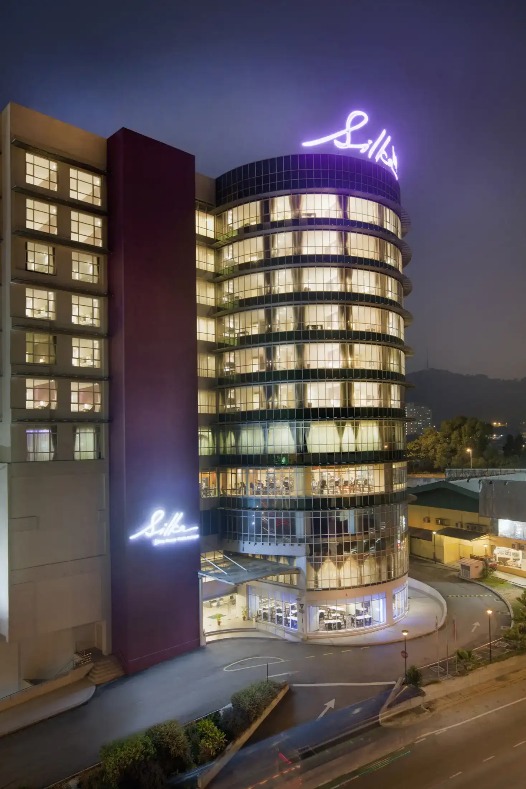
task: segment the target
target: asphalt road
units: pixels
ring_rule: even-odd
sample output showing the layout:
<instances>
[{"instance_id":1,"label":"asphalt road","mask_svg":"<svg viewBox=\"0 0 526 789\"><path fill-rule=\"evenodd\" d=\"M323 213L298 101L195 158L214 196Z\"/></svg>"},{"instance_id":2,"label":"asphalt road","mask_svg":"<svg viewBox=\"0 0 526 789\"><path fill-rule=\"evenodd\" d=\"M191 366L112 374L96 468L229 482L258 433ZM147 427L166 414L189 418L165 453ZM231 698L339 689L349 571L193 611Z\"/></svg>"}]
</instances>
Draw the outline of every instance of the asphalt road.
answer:
<instances>
[{"instance_id":1,"label":"asphalt road","mask_svg":"<svg viewBox=\"0 0 526 789\"><path fill-rule=\"evenodd\" d=\"M269 663L269 676L292 683L295 687L289 697L268 720L262 735L269 736L292 726L314 720L333 699L336 710L371 697L390 686L403 671L400 643L366 648L326 646L256 638L240 639L217 641L203 649L167 662L99 689L87 705L3 738L0 747L0 789L13 788L25 783L36 787L47 785L96 762L101 745L173 717L184 722L227 704L233 692L256 680L265 679ZM490 604L496 620L506 625L509 620L506 607L491 591L458 579L452 571L424 562L413 565L412 576L436 587L445 597L449 605L448 624L438 633L408 642L409 664L426 665L445 655L447 636L452 641L452 619L456 618L458 646L473 647L487 640L485 611Z\"/></svg>"},{"instance_id":2,"label":"asphalt road","mask_svg":"<svg viewBox=\"0 0 526 789\"><path fill-rule=\"evenodd\" d=\"M520 789L526 785L525 767L526 761L526 682L499 689L499 690L448 710L440 715L431 715L426 725L412 727L415 739L387 756L379 758L366 767L346 776L332 779L326 786L357 789L405 789L409 786L421 789ZM382 737L389 736L384 730L376 730L371 738L380 742ZM311 784L306 774L302 785L308 787L319 784Z\"/></svg>"}]
</instances>

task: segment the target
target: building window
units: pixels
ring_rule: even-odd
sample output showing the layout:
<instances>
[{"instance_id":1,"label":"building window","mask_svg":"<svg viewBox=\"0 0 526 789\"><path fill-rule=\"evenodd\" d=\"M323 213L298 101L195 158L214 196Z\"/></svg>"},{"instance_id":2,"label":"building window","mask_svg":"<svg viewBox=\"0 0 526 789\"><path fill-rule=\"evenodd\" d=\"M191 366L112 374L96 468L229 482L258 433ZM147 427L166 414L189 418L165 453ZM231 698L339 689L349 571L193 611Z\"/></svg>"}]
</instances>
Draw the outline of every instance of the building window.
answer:
<instances>
[{"instance_id":1,"label":"building window","mask_svg":"<svg viewBox=\"0 0 526 789\"><path fill-rule=\"evenodd\" d=\"M76 426L75 431L74 460L84 460L97 459L100 457L99 446L99 431L97 426Z\"/></svg>"},{"instance_id":2,"label":"building window","mask_svg":"<svg viewBox=\"0 0 526 789\"><path fill-rule=\"evenodd\" d=\"M214 273L215 269L215 257L214 250L210 248L200 245L196 245L196 267L203 270Z\"/></svg>"},{"instance_id":3,"label":"building window","mask_svg":"<svg viewBox=\"0 0 526 789\"><path fill-rule=\"evenodd\" d=\"M93 215L81 213L76 211L71 211L71 239L78 242L95 246L102 246L102 219Z\"/></svg>"},{"instance_id":4,"label":"building window","mask_svg":"<svg viewBox=\"0 0 526 789\"><path fill-rule=\"evenodd\" d=\"M26 379L26 409L56 409L57 405L57 394L56 381L48 379Z\"/></svg>"},{"instance_id":5,"label":"building window","mask_svg":"<svg viewBox=\"0 0 526 789\"><path fill-rule=\"evenodd\" d=\"M214 391L204 390L198 390L198 413L209 414L216 414L216 395Z\"/></svg>"},{"instance_id":6,"label":"building window","mask_svg":"<svg viewBox=\"0 0 526 789\"><path fill-rule=\"evenodd\" d=\"M27 332L25 336L26 342L26 363L31 364L55 364L56 360L56 337L48 334L34 333Z\"/></svg>"},{"instance_id":7,"label":"building window","mask_svg":"<svg viewBox=\"0 0 526 789\"><path fill-rule=\"evenodd\" d=\"M197 340L215 342L215 323L214 319L198 317L197 320Z\"/></svg>"},{"instance_id":8,"label":"building window","mask_svg":"<svg viewBox=\"0 0 526 789\"><path fill-rule=\"evenodd\" d=\"M55 320L55 296L54 292L38 289L26 288L26 317L51 320Z\"/></svg>"},{"instance_id":9,"label":"building window","mask_svg":"<svg viewBox=\"0 0 526 789\"><path fill-rule=\"evenodd\" d=\"M57 207L51 204L33 200L27 198L26 203L26 228L36 230L40 232L57 235Z\"/></svg>"},{"instance_id":10,"label":"building window","mask_svg":"<svg viewBox=\"0 0 526 789\"><path fill-rule=\"evenodd\" d=\"M96 284L99 280L99 258L96 256L88 253L78 252L72 252L72 279Z\"/></svg>"},{"instance_id":11,"label":"building window","mask_svg":"<svg viewBox=\"0 0 526 789\"><path fill-rule=\"evenodd\" d=\"M70 169L70 197L77 200L87 202L99 206L101 205L101 178L93 174L75 169Z\"/></svg>"},{"instance_id":12,"label":"building window","mask_svg":"<svg viewBox=\"0 0 526 789\"><path fill-rule=\"evenodd\" d=\"M215 238L215 217L203 211L197 210L196 213L196 231L198 235L205 236L211 238Z\"/></svg>"},{"instance_id":13,"label":"building window","mask_svg":"<svg viewBox=\"0 0 526 789\"><path fill-rule=\"evenodd\" d=\"M100 412L101 408L101 391L99 383L78 381L73 381L71 384L71 412Z\"/></svg>"},{"instance_id":14,"label":"building window","mask_svg":"<svg viewBox=\"0 0 526 789\"><path fill-rule=\"evenodd\" d=\"M203 280L197 280L197 286L196 291L197 299L197 303L206 305L215 306L215 287L214 283Z\"/></svg>"},{"instance_id":15,"label":"building window","mask_svg":"<svg viewBox=\"0 0 526 789\"><path fill-rule=\"evenodd\" d=\"M30 429L26 430L26 439L27 461L50 461L54 459L56 440L56 434L54 428L45 428L41 429Z\"/></svg>"},{"instance_id":16,"label":"building window","mask_svg":"<svg viewBox=\"0 0 526 789\"><path fill-rule=\"evenodd\" d=\"M203 353L199 353L198 356L198 375L202 377L210 377L214 378L216 375L216 360L215 355Z\"/></svg>"},{"instance_id":17,"label":"building window","mask_svg":"<svg viewBox=\"0 0 526 789\"><path fill-rule=\"evenodd\" d=\"M47 274L55 274L55 250L52 245L33 242L26 242L26 269L32 271Z\"/></svg>"},{"instance_id":18,"label":"building window","mask_svg":"<svg viewBox=\"0 0 526 789\"><path fill-rule=\"evenodd\" d=\"M26 183L34 185L48 190L57 191L57 163L46 158L32 154L26 152Z\"/></svg>"},{"instance_id":19,"label":"building window","mask_svg":"<svg viewBox=\"0 0 526 789\"><path fill-rule=\"evenodd\" d=\"M72 295L72 321L74 324L94 326L100 326L100 301L96 298Z\"/></svg>"},{"instance_id":20,"label":"building window","mask_svg":"<svg viewBox=\"0 0 526 789\"><path fill-rule=\"evenodd\" d=\"M96 368L100 367L101 362L100 349L100 341L96 339L86 338L80 338L72 337L72 365L76 367L89 367Z\"/></svg>"}]
</instances>

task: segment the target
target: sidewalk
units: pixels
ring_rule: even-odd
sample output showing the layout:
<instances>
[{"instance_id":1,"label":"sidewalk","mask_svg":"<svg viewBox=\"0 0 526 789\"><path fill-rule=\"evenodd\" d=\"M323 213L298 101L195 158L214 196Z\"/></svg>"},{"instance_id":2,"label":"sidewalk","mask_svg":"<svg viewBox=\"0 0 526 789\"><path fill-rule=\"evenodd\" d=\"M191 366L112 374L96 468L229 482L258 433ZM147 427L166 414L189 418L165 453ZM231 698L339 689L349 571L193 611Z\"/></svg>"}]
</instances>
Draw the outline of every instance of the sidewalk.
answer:
<instances>
[{"instance_id":1,"label":"sidewalk","mask_svg":"<svg viewBox=\"0 0 526 789\"><path fill-rule=\"evenodd\" d=\"M90 680L82 679L78 681L4 711L0 712L0 737L57 715L86 703L91 699L95 691L96 687Z\"/></svg>"},{"instance_id":2,"label":"sidewalk","mask_svg":"<svg viewBox=\"0 0 526 789\"><path fill-rule=\"evenodd\" d=\"M513 574L509 574L501 571L495 571L494 576L511 584L522 588L526 590L526 578L521 577Z\"/></svg>"}]
</instances>

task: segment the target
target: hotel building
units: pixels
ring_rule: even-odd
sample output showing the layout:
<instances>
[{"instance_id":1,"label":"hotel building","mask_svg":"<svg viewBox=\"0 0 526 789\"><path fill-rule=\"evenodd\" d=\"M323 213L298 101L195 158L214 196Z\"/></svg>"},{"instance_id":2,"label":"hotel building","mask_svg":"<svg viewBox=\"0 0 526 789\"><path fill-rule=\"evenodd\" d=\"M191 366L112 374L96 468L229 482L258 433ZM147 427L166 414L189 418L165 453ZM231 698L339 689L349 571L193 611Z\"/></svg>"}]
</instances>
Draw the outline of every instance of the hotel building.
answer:
<instances>
[{"instance_id":1,"label":"hotel building","mask_svg":"<svg viewBox=\"0 0 526 789\"><path fill-rule=\"evenodd\" d=\"M396 177L388 168L365 157L310 152L247 164L215 179L196 174L192 155L122 128L107 140L11 103L1 114L2 408L0 455L0 693L19 689L28 681L50 677L83 648L115 653L128 673L200 646L218 629L250 627L291 638L318 639L389 626L407 611L407 547L404 382L406 312L402 301L411 288L402 270L411 257L403 236L408 227Z\"/></svg>"}]
</instances>

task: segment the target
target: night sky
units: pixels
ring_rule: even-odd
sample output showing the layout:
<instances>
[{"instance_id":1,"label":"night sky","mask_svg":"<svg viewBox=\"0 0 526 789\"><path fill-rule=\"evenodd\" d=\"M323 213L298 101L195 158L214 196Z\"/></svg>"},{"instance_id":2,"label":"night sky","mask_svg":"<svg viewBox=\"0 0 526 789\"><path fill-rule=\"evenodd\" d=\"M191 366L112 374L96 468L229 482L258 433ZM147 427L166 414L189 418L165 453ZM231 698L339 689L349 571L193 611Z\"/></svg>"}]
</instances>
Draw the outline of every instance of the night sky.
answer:
<instances>
[{"instance_id":1,"label":"night sky","mask_svg":"<svg viewBox=\"0 0 526 789\"><path fill-rule=\"evenodd\" d=\"M12 100L107 137L123 125L196 154L199 171L214 176L246 161L300 151L302 141L340 130L352 108L369 113L371 130L387 128L396 146L404 205L411 215L413 228L407 239L413 250L413 261L406 270L415 287L406 304L415 316L407 337L415 352L409 370L428 366L506 378L526 377L524 301L526 292L526 163L526 3L516 0L274 0L196 0L92 0L83 6L61 0L47 2L4 0L0 9L0 107Z\"/></svg>"}]
</instances>

